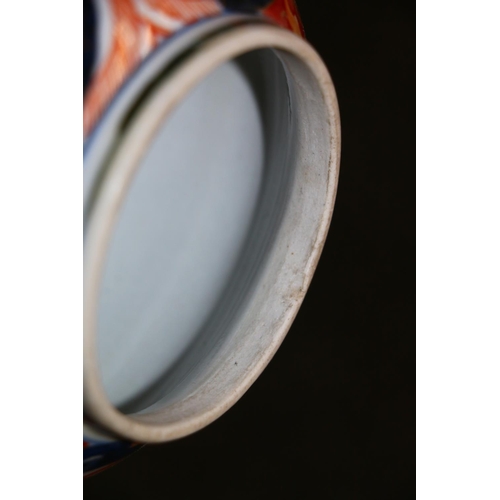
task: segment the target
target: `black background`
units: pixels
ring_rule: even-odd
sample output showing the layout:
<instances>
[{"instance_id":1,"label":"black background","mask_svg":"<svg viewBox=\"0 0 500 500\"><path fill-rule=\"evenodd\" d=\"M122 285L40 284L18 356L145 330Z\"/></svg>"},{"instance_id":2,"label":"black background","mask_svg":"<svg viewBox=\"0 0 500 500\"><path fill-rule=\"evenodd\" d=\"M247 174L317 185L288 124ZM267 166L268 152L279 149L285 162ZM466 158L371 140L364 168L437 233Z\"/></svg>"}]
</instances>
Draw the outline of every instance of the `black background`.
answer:
<instances>
[{"instance_id":1,"label":"black background","mask_svg":"<svg viewBox=\"0 0 500 500\"><path fill-rule=\"evenodd\" d=\"M192 436L165 445L148 446L102 474L84 480L85 498L156 499L195 499L205 497L217 499L277 498L290 499L402 499L415 497L415 100L415 7L412 2L326 1L298 0L308 40L315 46L329 67L337 89L342 121L342 162L336 206L326 247L306 299L287 337L273 361L244 397L227 413L210 426Z\"/></svg>"}]
</instances>

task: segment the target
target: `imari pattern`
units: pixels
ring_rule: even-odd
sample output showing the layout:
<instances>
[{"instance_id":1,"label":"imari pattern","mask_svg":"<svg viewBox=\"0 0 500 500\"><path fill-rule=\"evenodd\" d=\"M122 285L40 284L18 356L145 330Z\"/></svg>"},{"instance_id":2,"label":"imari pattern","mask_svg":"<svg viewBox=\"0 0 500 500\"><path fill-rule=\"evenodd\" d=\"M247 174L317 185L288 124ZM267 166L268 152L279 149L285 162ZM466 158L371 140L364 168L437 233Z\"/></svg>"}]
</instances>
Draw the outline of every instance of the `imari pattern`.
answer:
<instances>
[{"instance_id":1,"label":"imari pattern","mask_svg":"<svg viewBox=\"0 0 500 500\"><path fill-rule=\"evenodd\" d=\"M84 137L88 136L108 103L126 78L159 43L184 27L195 23L200 20L231 12L242 12L262 15L301 36L305 35L294 0L276 0L272 1L254 0L96 0L84 0L84 21L85 25L84 46L84 114L83 119ZM101 28L93 23L95 19Z\"/></svg>"}]
</instances>

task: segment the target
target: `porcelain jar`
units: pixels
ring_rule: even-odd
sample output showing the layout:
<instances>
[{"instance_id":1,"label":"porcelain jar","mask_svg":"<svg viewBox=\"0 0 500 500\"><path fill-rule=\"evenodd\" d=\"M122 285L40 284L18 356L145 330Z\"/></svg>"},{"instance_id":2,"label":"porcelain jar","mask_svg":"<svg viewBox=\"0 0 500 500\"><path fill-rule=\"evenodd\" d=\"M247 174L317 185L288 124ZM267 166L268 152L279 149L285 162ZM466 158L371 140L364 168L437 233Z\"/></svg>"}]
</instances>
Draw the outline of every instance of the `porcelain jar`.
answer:
<instances>
[{"instance_id":1,"label":"porcelain jar","mask_svg":"<svg viewBox=\"0 0 500 500\"><path fill-rule=\"evenodd\" d=\"M286 334L302 302L319 259L331 219L339 173L340 126L336 95L328 70L314 49L306 41L294 0L84 0L84 101L83 124L84 162L84 374L84 475L100 471L137 449L141 444L167 442L193 433L214 421L240 398L268 364Z\"/></svg>"}]
</instances>

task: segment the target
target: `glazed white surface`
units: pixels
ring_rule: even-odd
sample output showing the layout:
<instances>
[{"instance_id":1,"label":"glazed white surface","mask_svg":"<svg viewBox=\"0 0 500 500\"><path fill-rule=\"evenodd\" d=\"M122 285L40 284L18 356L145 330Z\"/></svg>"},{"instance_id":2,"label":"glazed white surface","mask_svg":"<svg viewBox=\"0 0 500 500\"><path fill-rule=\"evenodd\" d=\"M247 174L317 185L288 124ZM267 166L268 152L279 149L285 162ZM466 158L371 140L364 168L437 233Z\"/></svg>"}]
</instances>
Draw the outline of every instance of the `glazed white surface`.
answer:
<instances>
[{"instance_id":1,"label":"glazed white surface","mask_svg":"<svg viewBox=\"0 0 500 500\"><path fill-rule=\"evenodd\" d=\"M158 132L142 161L120 212L106 259L99 302L97 339L103 385L111 402L118 406L132 400L150 387L170 369L199 334L229 279L245 239L257 201L264 160L263 128L256 98L249 82L239 66L234 61L225 63L206 78L175 110Z\"/></svg>"}]
</instances>

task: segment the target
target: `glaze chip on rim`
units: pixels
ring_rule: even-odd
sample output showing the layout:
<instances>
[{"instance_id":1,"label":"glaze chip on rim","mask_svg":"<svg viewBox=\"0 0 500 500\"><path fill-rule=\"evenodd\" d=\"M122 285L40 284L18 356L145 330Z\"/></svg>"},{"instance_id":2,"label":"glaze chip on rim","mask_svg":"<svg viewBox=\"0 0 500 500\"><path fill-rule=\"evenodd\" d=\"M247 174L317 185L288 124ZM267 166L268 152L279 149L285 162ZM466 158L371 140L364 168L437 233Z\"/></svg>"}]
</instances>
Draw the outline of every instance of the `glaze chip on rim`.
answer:
<instances>
[{"instance_id":1,"label":"glaze chip on rim","mask_svg":"<svg viewBox=\"0 0 500 500\"><path fill-rule=\"evenodd\" d=\"M137 112L137 117L123 133L120 147L114 151L99 186L99 196L91 197L84 228L84 412L95 423L119 436L138 442L163 442L179 438L199 430L219 417L239 399L262 372L282 342L302 302L317 264L329 228L337 187L340 156L340 123L335 91L327 69L317 54L308 43L284 29L262 23L237 27L208 38L200 48L181 61L168 79L168 85L160 85ZM249 299L244 312L230 335L219 349L210 354L179 397L166 402L160 400L143 411L127 415L114 407L104 390L100 374L96 336L98 300L104 263L113 228L122 204L145 149L165 119L199 82L225 62L259 49L272 49L286 69L294 113L300 117L296 125L293 180L288 199L273 246L262 270L257 292Z\"/></svg>"}]
</instances>

